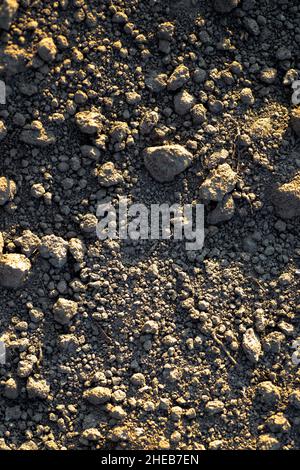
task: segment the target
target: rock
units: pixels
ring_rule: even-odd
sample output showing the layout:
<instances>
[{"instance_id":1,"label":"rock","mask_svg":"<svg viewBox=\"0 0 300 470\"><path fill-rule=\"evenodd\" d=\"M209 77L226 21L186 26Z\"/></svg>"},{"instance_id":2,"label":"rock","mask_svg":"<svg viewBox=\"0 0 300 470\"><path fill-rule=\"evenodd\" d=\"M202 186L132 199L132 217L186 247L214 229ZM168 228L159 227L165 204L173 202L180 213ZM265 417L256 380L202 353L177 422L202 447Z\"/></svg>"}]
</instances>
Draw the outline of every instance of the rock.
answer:
<instances>
[{"instance_id":1,"label":"rock","mask_svg":"<svg viewBox=\"0 0 300 470\"><path fill-rule=\"evenodd\" d=\"M78 305L76 302L62 298L59 298L53 307L54 318L55 320L56 321L62 325L66 325L69 324L72 319L76 314L78 310Z\"/></svg>"},{"instance_id":2,"label":"rock","mask_svg":"<svg viewBox=\"0 0 300 470\"><path fill-rule=\"evenodd\" d=\"M175 111L178 115L182 116L188 113L191 109L195 103L195 98L185 90L183 90L177 94L174 98L174 105Z\"/></svg>"},{"instance_id":3,"label":"rock","mask_svg":"<svg viewBox=\"0 0 300 470\"><path fill-rule=\"evenodd\" d=\"M240 1L241 0L214 0L214 8L217 12L222 13L226 13L230 12L239 5Z\"/></svg>"},{"instance_id":4,"label":"rock","mask_svg":"<svg viewBox=\"0 0 300 470\"><path fill-rule=\"evenodd\" d=\"M62 238L56 236L54 234L48 235L42 237L41 242L39 246L39 251L41 256L49 260L52 265L57 268L62 268L66 264L67 260L68 243Z\"/></svg>"},{"instance_id":5,"label":"rock","mask_svg":"<svg viewBox=\"0 0 300 470\"><path fill-rule=\"evenodd\" d=\"M26 389L29 398L32 399L36 398L41 399L47 399L50 391L50 387L49 384L47 384L46 380L37 380L32 377L29 377L27 382Z\"/></svg>"},{"instance_id":6,"label":"rock","mask_svg":"<svg viewBox=\"0 0 300 470\"><path fill-rule=\"evenodd\" d=\"M152 320L148 320L143 326L142 331L142 333L147 334L154 334L154 335L158 333L159 327L157 322Z\"/></svg>"},{"instance_id":7,"label":"rock","mask_svg":"<svg viewBox=\"0 0 300 470\"><path fill-rule=\"evenodd\" d=\"M110 136L112 144L113 143L119 143L125 140L128 135L130 132L130 130L127 123L125 122L115 122L113 126L110 131Z\"/></svg>"},{"instance_id":8,"label":"rock","mask_svg":"<svg viewBox=\"0 0 300 470\"><path fill-rule=\"evenodd\" d=\"M244 351L249 360L254 363L258 362L259 359L262 352L262 349L260 341L258 337L252 328L249 328L244 334L243 336L242 345Z\"/></svg>"},{"instance_id":9,"label":"rock","mask_svg":"<svg viewBox=\"0 0 300 470\"><path fill-rule=\"evenodd\" d=\"M77 238L73 238L69 240L69 250L71 254L77 262L81 262L83 261L86 250L86 248L82 240L81 240Z\"/></svg>"},{"instance_id":10,"label":"rock","mask_svg":"<svg viewBox=\"0 0 300 470\"><path fill-rule=\"evenodd\" d=\"M48 37L46 37L39 42L37 48L38 55L46 62L52 62L55 60L57 53L57 48L52 38Z\"/></svg>"},{"instance_id":11,"label":"rock","mask_svg":"<svg viewBox=\"0 0 300 470\"><path fill-rule=\"evenodd\" d=\"M231 195L226 195L222 201L218 203L216 208L208 214L207 221L209 224L214 225L228 221L234 216L235 210L235 206L234 201Z\"/></svg>"},{"instance_id":12,"label":"rock","mask_svg":"<svg viewBox=\"0 0 300 470\"><path fill-rule=\"evenodd\" d=\"M81 111L83 112L78 112L75 116L75 121L80 131L84 133L85 134L92 135L98 133L100 133L103 127L102 120L103 120L103 116L97 111Z\"/></svg>"},{"instance_id":13,"label":"rock","mask_svg":"<svg viewBox=\"0 0 300 470\"><path fill-rule=\"evenodd\" d=\"M222 201L226 194L230 193L234 188L236 184L237 180L237 174L231 168L229 164L225 163L220 165L214 170L212 170L208 177L202 184L199 190L201 198L208 201Z\"/></svg>"},{"instance_id":14,"label":"rock","mask_svg":"<svg viewBox=\"0 0 300 470\"><path fill-rule=\"evenodd\" d=\"M96 442L101 440L102 436L99 430L95 428L88 428L90 429L85 429L82 433L82 438L85 440L89 441Z\"/></svg>"},{"instance_id":15,"label":"rock","mask_svg":"<svg viewBox=\"0 0 300 470\"><path fill-rule=\"evenodd\" d=\"M3 438L0 438L0 451L8 451L12 449L8 446Z\"/></svg>"},{"instance_id":16,"label":"rock","mask_svg":"<svg viewBox=\"0 0 300 470\"><path fill-rule=\"evenodd\" d=\"M37 445L34 441L30 440L25 442L17 449L20 451L35 451L39 450Z\"/></svg>"},{"instance_id":17,"label":"rock","mask_svg":"<svg viewBox=\"0 0 300 470\"><path fill-rule=\"evenodd\" d=\"M169 22L164 22L159 25L158 36L158 38L163 40L170 41L173 37L175 30L175 26L173 23Z\"/></svg>"},{"instance_id":18,"label":"rock","mask_svg":"<svg viewBox=\"0 0 300 470\"><path fill-rule=\"evenodd\" d=\"M14 240L15 245L21 248L22 253L28 257L32 255L32 253L36 250L40 243L40 240L38 236L34 234L29 230L25 230L20 237Z\"/></svg>"},{"instance_id":19,"label":"rock","mask_svg":"<svg viewBox=\"0 0 300 470\"><path fill-rule=\"evenodd\" d=\"M16 381L12 378L10 378L5 382L4 393L5 397L9 399L16 399L18 396L18 389Z\"/></svg>"},{"instance_id":20,"label":"rock","mask_svg":"<svg viewBox=\"0 0 300 470\"><path fill-rule=\"evenodd\" d=\"M276 438L269 434L264 434L258 438L257 445L258 450L270 451L271 450L279 450L281 446L279 441Z\"/></svg>"},{"instance_id":21,"label":"rock","mask_svg":"<svg viewBox=\"0 0 300 470\"><path fill-rule=\"evenodd\" d=\"M65 334L67 335L60 335L58 339L57 344L60 350L66 352L74 353L80 345L80 341L75 335L69 334Z\"/></svg>"},{"instance_id":22,"label":"rock","mask_svg":"<svg viewBox=\"0 0 300 470\"><path fill-rule=\"evenodd\" d=\"M224 109L224 105L222 101L220 100L218 100L213 97L211 97L211 98L208 102L208 106L211 113L214 114L218 114L222 113Z\"/></svg>"},{"instance_id":23,"label":"rock","mask_svg":"<svg viewBox=\"0 0 300 470\"><path fill-rule=\"evenodd\" d=\"M183 65L179 65L173 72L169 79L168 78L167 86L168 90L172 91L176 91L187 83L190 77L189 69L185 66Z\"/></svg>"},{"instance_id":24,"label":"rock","mask_svg":"<svg viewBox=\"0 0 300 470\"><path fill-rule=\"evenodd\" d=\"M24 255L12 253L11 254L0 255L0 285L7 288L17 289L22 286L26 279L31 268L31 264L29 260Z\"/></svg>"},{"instance_id":25,"label":"rock","mask_svg":"<svg viewBox=\"0 0 300 470\"><path fill-rule=\"evenodd\" d=\"M291 426L289 422L282 412L269 417L266 422L266 424L269 429L272 433L287 433L291 430Z\"/></svg>"},{"instance_id":26,"label":"rock","mask_svg":"<svg viewBox=\"0 0 300 470\"><path fill-rule=\"evenodd\" d=\"M91 389L85 391L83 395L83 398L93 405L98 405L106 403L110 401L111 397L111 391L109 388L105 387L98 386Z\"/></svg>"},{"instance_id":27,"label":"rock","mask_svg":"<svg viewBox=\"0 0 300 470\"><path fill-rule=\"evenodd\" d=\"M115 167L115 166L113 162L109 162L105 163L96 169L96 174L98 178L98 181L101 186L108 187L114 186L122 183L123 181L123 177L121 173Z\"/></svg>"},{"instance_id":28,"label":"rock","mask_svg":"<svg viewBox=\"0 0 300 470\"><path fill-rule=\"evenodd\" d=\"M201 68L196 68L193 74L193 79L195 83L199 84L205 82L205 80L207 76L207 72L205 69Z\"/></svg>"},{"instance_id":29,"label":"rock","mask_svg":"<svg viewBox=\"0 0 300 470\"><path fill-rule=\"evenodd\" d=\"M28 355L27 354L26 359L19 361L18 365L17 372L18 377L22 378L26 378L30 376L32 374L34 366L37 362L38 360L36 356L32 355Z\"/></svg>"},{"instance_id":30,"label":"rock","mask_svg":"<svg viewBox=\"0 0 300 470\"><path fill-rule=\"evenodd\" d=\"M142 387L144 386L146 382L145 377L142 373L136 373L131 376L130 380L133 385L137 387Z\"/></svg>"},{"instance_id":31,"label":"rock","mask_svg":"<svg viewBox=\"0 0 300 470\"><path fill-rule=\"evenodd\" d=\"M202 104L197 104L192 108L191 112L192 118L194 124L197 125L204 123L206 120L206 113L207 111L204 105Z\"/></svg>"},{"instance_id":32,"label":"rock","mask_svg":"<svg viewBox=\"0 0 300 470\"><path fill-rule=\"evenodd\" d=\"M46 191L42 184L38 183L31 185L31 194L33 198L38 199L42 198L45 195Z\"/></svg>"},{"instance_id":33,"label":"rock","mask_svg":"<svg viewBox=\"0 0 300 470\"><path fill-rule=\"evenodd\" d=\"M263 337L263 348L265 352L275 354L279 354L281 350L281 346L285 339L285 335L282 333L278 331L274 331Z\"/></svg>"},{"instance_id":34,"label":"rock","mask_svg":"<svg viewBox=\"0 0 300 470\"><path fill-rule=\"evenodd\" d=\"M98 148L94 146L89 145L85 145L81 146L81 148L82 156L90 158L92 160L98 161L98 160L100 156L100 152Z\"/></svg>"},{"instance_id":35,"label":"rock","mask_svg":"<svg viewBox=\"0 0 300 470\"><path fill-rule=\"evenodd\" d=\"M266 381L259 383L256 389L256 398L258 399L266 405L272 407L277 404L277 403L280 399L281 396L280 389L271 382L269 381Z\"/></svg>"},{"instance_id":36,"label":"rock","mask_svg":"<svg viewBox=\"0 0 300 470\"><path fill-rule=\"evenodd\" d=\"M111 406L109 409L109 413L112 418L121 421L125 419L127 415L127 414L123 408L121 406L117 405L118 406Z\"/></svg>"},{"instance_id":37,"label":"rock","mask_svg":"<svg viewBox=\"0 0 300 470\"><path fill-rule=\"evenodd\" d=\"M279 217L283 219L290 219L296 217L300 215L300 173L297 173L295 177L291 181L280 186L273 192L272 197L272 203L274 204L276 212Z\"/></svg>"},{"instance_id":38,"label":"rock","mask_svg":"<svg viewBox=\"0 0 300 470\"><path fill-rule=\"evenodd\" d=\"M11 180L4 176L0 176L0 207L8 202L13 200L16 194L17 188L15 182Z\"/></svg>"},{"instance_id":39,"label":"rock","mask_svg":"<svg viewBox=\"0 0 300 470\"><path fill-rule=\"evenodd\" d=\"M0 64L4 69L7 75L9 76L24 72L26 70L26 66L29 60L28 54L26 50L15 44L10 44L0 48Z\"/></svg>"},{"instance_id":40,"label":"rock","mask_svg":"<svg viewBox=\"0 0 300 470\"><path fill-rule=\"evenodd\" d=\"M292 392L289 397L289 402L292 406L298 410L300 410L300 390L296 390Z\"/></svg>"},{"instance_id":41,"label":"rock","mask_svg":"<svg viewBox=\"0 0 300 470\"><path fill-rule=\"evenodd\" d=\"M128 17L125 12L121 11L116 11L116 13L114 14L112 19L113 23L120 24L122 25L127 23L128 21Z\"/></svg>"},{"instance_id":42,"label":"rock","mask_svg":"<svg viewBox=\"0 0 300 470\"><path fill-rule=\"evenodd\" d=\"M242 102L247 105L253 105L255 101L255 99L253 95L252 90L249 88L243 88L240 93L240 97Z\"/></svg>"},{"instance_id":43,"label":"rock","mask_svg":"<svg viewBox=\"0 0 300 470\"><path fill-rule=\"evenodd\" d=\"M51 132L46 131L43 125L40 121L34 121L30 124L26 125L20 135L20 141L25 143L29 145L40 147L46 147L55 144L56 140L55 135Z\"/></svg>"},{"instance_id":44,"label":"rock","mask_svg":"<svg viewBox=\"0 0 300 470\"><path fill-rule=\"evenodd\" d=\"M249 17L245 17L243 21L244 23L245 28L248 32L254 36L258 36L260 33L260 29L258 24L254 19Z\"/></svg>"},{"instance_id":45,"label":"rock","mask_svg":"<svg viewBox=\"0 0 300 470\"><path fill-rule=\"evenodd\" d=\"M7 129L5 124L1 119L0 122L0 142L6 137L7 133Z\"/></svg>"},{"instance_id":46,"label":"rock","mask_svg":"<svg viewBox=\"0 0 300 470\"><path fill-rule=\"evenodd\" d=\"M4 30L8 31L10 27L14 17L18 9L19 5L17 0L2 0L0 7L0 29L4 29Z\"/></svg>"},{"instance_id":47,"label":"rock","mask_svg":"<svg viewBox=\"0 0 300 470\"><path fill-rule=\"evenodd\" d=\"M261 81L269 85L274 83L276 81L277 75L278 74L277 69L273 68L269 68L267 67L263 69L260 75L260 77Z\"/></svg>"},{"instance_id":48,"label":"rock","mask_svg":"<svg viewBox=\"0 0 300 470\"><path fill-rule=\"evenodd\" d=\"M208 401L205 406L205 410L209 415L213 415L217 414L222 413L225 407L223 402L219 400L211 400L213 401Z\"/></svg>"},{"instance_id":49,"label":"rock","mask_svg":"<svg viewBox=\"0 0 300 470\"><path fill-rule=\"evenodd\" d=\"M44 445L45 445L45 449L50 451L54 451L61 450L59 445L53 440L49 439L51 440L47 440Z\"/></svg>"},{"instance_id":50,"label":"rock","mask_svg":"<svg viewBox=\"0 0 300 470\"><path fill-rule=\"evenodd\" d=\"M164 90L167 86L168 75L164 74L159 74L157 75L150 75L150 76L146 78L145 83L148 88L154 93L159 93Z\"/></svg>"},{"instance_id":51,"label":"rock","mask_svg":"<svg viewBox=\"0 0 300 470\"><path fill-rule=\"evenodd\" d=\"M169 54L171 51L171 47L170 42L162 39L160 39L159 42L158 49L165 54Z\"/></svg>"},{"instance_id":52,"label":"rock","mask_svg":"<svg viewBox=\"0 0 300 470\"><path fill-rule=\"evenodd\" d=\"M299 84L295 83L299 77L298 71L295 69L290 68L286 73L283 79L283 84L286 86L293 86L291 87L295 90L299 89Z\"/></svg>"},{"instance_id":53,"label":"rock","mask_svg":"<svg viewBox=\"0 0 300 470\"><path fill-rule=\"evenodd\" d=\"M203 163L204 167L210 170L223 163L228 159L229 153L226 149L221 149L221 150L214 152L210 155L204 156L203 161Z\"/></svg>"},{"instance_id":54,"label":"rock","mask_svg":"<svg viewBox=\"0 0 300 470\"><path fill-rule=\"evenodd\" d=\"M291 113L291 124L293 129L297 136L300 136L300 106L294 108Z\"/></svg>"},{"instance_id":55,"label":"rock","mask_svg":"<svg viewBox=\"0 0 300 470\"><path fill-rule=\"evenodd\" d=\"M167 145L155 147L149 147L144 150L143 155L145 165L153 178L159 182L170 182L179 174L189 167L194 156L182 146L177 144L172 145Z\"/></svg>"},{"instance_id":56,"label":"rock","mask_svg":"<svg viewBox=\"0 0 300 470\"><path fill-rule=\"evenodd\" d=\"M292 55L291 50L287 48L284 46L283 46L279 48L276 53L276 57L279 61L283 61L291 59Z\"/></svg>"},{"instance_id":57,"label":"rock","mask_svg":"<svg viewBox=\"0 0 300 470\"><path fill-rule=\"evenodd\" d=\"M96 234L96 229L98 221L97 217L93 214L92 213L88 213L83 216L81 221L80 224L80 228L83 233L88 234Z\"/></svg>"},{"instance_id":58,"label":"rock","mask_svg":"<svg viewBox=\"0 0 300 470\"><path fill-rule=\"evenodd\" d=\"M149 111L147 112L146 112L142 119L140 123L140 133L143 135L149 135L154 128L157 124L159 120L159 116L157 112L153 111Z\"/></svg>"}]
</instances>

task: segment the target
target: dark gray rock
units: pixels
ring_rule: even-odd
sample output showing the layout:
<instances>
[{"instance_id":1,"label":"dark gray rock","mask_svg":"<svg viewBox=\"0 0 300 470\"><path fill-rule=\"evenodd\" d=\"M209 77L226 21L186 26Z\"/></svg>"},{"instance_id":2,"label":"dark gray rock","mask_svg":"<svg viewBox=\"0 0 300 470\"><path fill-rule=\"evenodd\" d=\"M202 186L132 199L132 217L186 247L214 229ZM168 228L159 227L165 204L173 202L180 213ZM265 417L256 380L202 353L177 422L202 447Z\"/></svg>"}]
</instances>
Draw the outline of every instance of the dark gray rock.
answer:
<instances>
[{"instance_id":1,"label":"dark gray rock","mask_svg":"<svg viewBox=\"0 0 300 470\"><path fill-rule=\"evenodd\" d=\"M160 182L169 182L173 180L175 176L182 172L190 166L193 158L192 154L182 146L177 144L172 145L167 145L155 147L149 147L145 149L143 153L144 161L146 167L154 179Z\"/></svg>"}]
</instances>

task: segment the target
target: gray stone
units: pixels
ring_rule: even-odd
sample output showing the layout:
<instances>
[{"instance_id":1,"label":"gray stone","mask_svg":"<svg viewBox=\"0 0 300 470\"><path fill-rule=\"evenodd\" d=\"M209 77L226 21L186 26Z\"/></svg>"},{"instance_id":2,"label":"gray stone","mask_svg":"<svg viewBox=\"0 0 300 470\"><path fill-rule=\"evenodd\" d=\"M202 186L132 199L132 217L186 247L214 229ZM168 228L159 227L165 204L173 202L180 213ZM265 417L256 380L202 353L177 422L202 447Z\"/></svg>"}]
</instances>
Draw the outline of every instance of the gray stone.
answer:
<instances>
[{"instance_id":1,"label":"gray stone","mask_svg":"<svg viewBox=\"0 0 300 470\"><path fill-rule=\"evenodd\" d=\"M115 167L114 163L112 162L109 162L105 163L96 169L96 176L97 174L99 184L104 187L108 187L115 186L122 183L123 181L123 177L121 173Z\"/></svg>"},{"instance_id":2,"label":"gray stone","mask_svg":"<svg viewBox=\"0 0 300 470\"><path fill-rule=\"evenodd\" d=\"M46 37L39 42L37 47L37 51L41 59L42 59L46 62L52 62L55 60L57 53L57 49L55 44L52 38L48 37Z\"/></svg>"},{"instance_id":3,"label":"gray stone","mask_svg":"<svg viewBox=\"0 0 300 470\"><path fill-rule=\"evenodd\" d=\"M204 167L210 170L219 165L223 163L228 159L229 153L226 149L221 149L221 150L214 152L210 155L204 156L203 161L203 163Z\"/></svg>"},{"instance_id":4,"label":"gray stone","mask_svg":"<svg viewBox=\"0 0 300 470\"><path fill-rule=\"evenodd\" d=\"M190 76L189 70L186 66L182 65L179 65L173 72L169 78L167 84L168 90L173 91L175 91L182 87L189 80Z\"/></svg>"},{"instance_id":5,"label":"gray stone","mask_svg":"<svg viewBox=\"0 0 300 470\"><path fill-rule=\"evenodd\" d=\"M153 111L149 111L147 112L146 112L142 119L140 123L140 133L143 135L149 135L154 128L157 124L159 120L159 116L157 112Z\"/></svg>"},{"instance_id":6,"label":"gray stone","mask_svg":"<svg viewBox=\"0 0 300 470\"><path fill-rule=\"evenodd\" d=\"M255 36L258 36L260 33L260 29L258 24L253 18L247 17L245 18L244 19L244 24L247 31L251 34Z\"/></svg>"},{"instance_id":7,"label":"gray stone","mask_svg":"<svg viewBox=\"0 0 300 470\"><path fill-rule=\"evenodd\" d=\"M257 449L263 451L279 450L281 447L280 443L276 438L269 434L263 434L258 438L257 443Z\"/></svg>"},{"instance_id":8,"label":"gray stone","mask_svg":"<svg viewBox=\"0 0 300 470\"><path fill-rule=\"evenodd\" d=\"M296 135L300 137L300 105L292 110L291 117L291 125Z\"/></svg>"},{"instance_id":9,"label":"gray stone","mask_svg":"<svg viewBox=\"0 0 300 470\"><path fill-rule=\"evenodd\" d=\"M98 405L106 403L111 400L111 391L109 388L105 387L98 386L91 389L85 391L83 395L83 398L93 405Z\"/></svg>"},{"instance_id":10,"label":"gray stone","mask_svg":"<svg viewBox=\"0 0 300 470\"><path fill-rule=\"evenodd\" d=\"M219 400L211 400L213 401L208 401L205 406L205 411L210 415L215 415L221 413L222 413L225 407L223 402Z\"/></svg>"},{"instance_id":11,"label":"gray stone","mask_svg":"<svg viewBox=\"0 0 300 470\"><path fill-rule=\"evenodd\" d=\"M75 121L80 131L86 134L91 135L101 132L103 125L102 123L103 117L98 111L84 111L77 113L75 117Z\"/></svg>"},{"instance_id":12,"label":"gray stone","mask_svg":"<svg viewBox=\"0 0 300 470\"><path fill-rule=\"evenodd\" d=\"M9 378L5 383L4 394L6 398L11 399L16 399L18 396L18 389L16 381L12 378Z\"/></svg>"},{"instance_id":13,"label":"gray stone","mask_svg":"<svg viewBox=\"0 0 300 470\"><path fill-rule=\"evenodd\" d=\"M17 0L2 0L0 7L0 29L3 29L8 31L10 27L14 17L18 9L19 5Z\"/></svg>"},{"instance_id":14,"label":"gray stone","mask_svg":"<svg viewBox=\"0 0 300 470\"><path fill-rule=\"evenodd\" d=\"M31 264L29 259L27 259L24 255L20 254L11 253L11 254L0 255L0 285L8 288L17 289L22 286L22 285L26 279L31 268Z\"/></svg>"},{"instance_id":15,"label":"gray stone","mask_svg":"<svg viewBox=\"0 0 300 470\"><path fill-rule=\"evenodd\" d=\"M214 170L212 170L208 177L202 184L199 191L202 199L209 201L222 201L226 194L230 193L234 188L236 184L237 180L237 174L231 168L229 164L225 163L220 165Z\"/></svg>"},{"instance_id":16,"label":"gray stone","mask_svg":"<svg viewBox=\"0 0 300 470\"><path fill-rule=\"evenodd\" d=\"M214 0L214 7L217 12L222 13L226 13L230 12L239 5L240 1L241 0Z\"/></svg>"},{"instance_id":17,"label":"gray stone","mask_svg":"<svg viewBox=\"0 0 300 470\"><path fill-rule=\"evenodd\" d=\"M32 377L29 377L27 383L26 388L28 395L29 399L34 398L45 399L49 396L50 388L49 384L47 384L46 380L37 380Z\"/></svg>"},{"instance_id":18,"label":"gray stone","mask_svg":"<svg viewBox=\"0 0 300 470\"><path fill-rule=\"evenodd\" d=\"M110 138L112 143L119 143L125 140L128 135L129 135L130 131L128 124L125 122L119 121L114 123L110 131Z\"/></svg>"},{"instance_id":19,"label":"gray stone","mask_svg":"<svg viewBox=\"0 0 300 470\"><path fill-rule=\"evenodd\" d=\"M202 124L206 119L206 111L207 111L204 105L202 104L197 104L192 108L191 112L193 123L196 125Z\"/></svg>"},{"instance_id":20,"label":"gray stone","mask_svg":"<svg viewBox=\"0 0 300 470\"><path fill-rule=\"evenodd\" d=\"M177 114L182 116L188 113L191 109L195 103L195 98L185 90L183 90L177 94L174 98L174 105L175 111Z\"/></svg>"},{"instance_id":21,"label":"gray stone","mask_svg":"<svg viewBox=\"0 0 300 470\"><path fill-rule=\"evenodd\" d=\"M23 48L15 44L10 44L0 48L0 66L4 68L7 75L10 76L26 71L26 66L29 60L28 52Z\"/></svg>"},{"instance_id":22,"label":"gray stone","mask_svg":"<svg viewBox=\"0 0 300 470\"><path fill-rule=\"evenodd\" d=\"M54 234L50 235L47 235L42 238L39 246L39 250L42 257L49 259L49 261L54 267L58 268L62 268L66 264L67 260L68 243L62 238L56 236Z\"/></svg>"},{"instance_id":23,"label":"gray stone","mask_svg":"<svg viewBox=\"0 0 300 470\"><path fill-rule=\"evenodd\" d=\"M300 173L298 173L291 181L280 186L276 189L272 195L272 201L275 207L276 212L278 216L284 219L290 219L296 217L300 215Z\"/></svg>"},{"instance_id":24,"label":"gray stone","mask_svg":"<svg viewBox=\"0 0 300 470\"><path fill-rule=\"evenodd\" d=\"M6 177L2 176L1 178L0 176L0 206L4 205L5 204L10 201L12 201L16 193L16 185L14 181L9 179Z\"/></svg>"},{"instance_id":25,"label":"gray stone","mask_svg":"<svg viewBox=\"0 0 300 470\"><path fill-rule=\"evenodd\" d=\"M46 147L52 145L56 143L56 139L53 133L46 130L43 125L40 121L34 121L30 124L25 126L23 130L20 135L20 141L25 143L29 145L40 147Z\"/></svg>"},{"instance_id":26,"label":"gray stone","mask_svg":"<svg viewBox=\"0 0 300 470\"><path fill-rule=\"evenodd\" d=\"M59 298L53 307L53 312L55 321L56 321L62 325L66 325L69 324L72 319L76 314L78 309L78 304L74 301L62 298Z\"/></svg>"},{"instance_id":27,"label":"gray stone","mask_svg":"<svg viewBox=\"0 0 300 470\"><path fill-rule=\"evenodd\" d=\"M208 218L207 219L208 223L214 225L222 223L228 221L234 216L235 210L235 206L234 201L231 195L226 195L222 201L218 203L216 208L208 214Z\"/></svg>"},{"instance_id":28,"label":"gray stone","mask_svg":"<svg viewBox=\"0 0 300 470\"><path fill-rule=\"evenodd\" d=\"M190 165L194 156L182 146L177 144L173 145L167 145L155 147L149 147L144 150L143 155L145 165L148 170L154 179L160 182L169 182L173 180L175 176L187 169Z\"/></svg>"},{"instance_id":29,"label":"gray stone","mask_svg":"<svg viewBox=\"0 0 300 470\"><path fill-rule=\"evenodd\" d=\"M258 384L256 390L256 398L258 399L266 405L272 407L277 404L278 401L280 400L281 396L280 388L275 385L270 381L265 381Z\"/></svg>"},{"instance_id":30,"label":"gray stone","mask_svg":"<svg viewBox=\"0 0 300 470\"><path fill-rule=\"evenodd\" d=\"M69 250L71 254L77 262L81 262L83 261L86 250L86 248L82 240L81 240L77 238L73 238L69 240Z\"/></svg>"},{"instance_id":31,"label":"gray stone","mask_svg":"<svg viewBox=\"0 0 300 470\"><path fill-rule=\"evenodd\" d=\"M244 351L249 360L254 363L258 362L262 352L262 349L260 341L258 337L252 328L249 328L244 334L243 336L242 345Z\"/></svg>"},{"instance_id":32,"label":"gray stone","mask_svg":"<svg viewBox=\"0 0 300 470\"><path fill-rule=\"evenodd\" d=\"M21 248L22 253L26 255L27 256L31 256L34 251L36 250L40 243L40 240L38 236L34 234L29 230L25 230L22 234L21 236L14 240L14 242L17 246Z\"/></svg>"}]
</instances>

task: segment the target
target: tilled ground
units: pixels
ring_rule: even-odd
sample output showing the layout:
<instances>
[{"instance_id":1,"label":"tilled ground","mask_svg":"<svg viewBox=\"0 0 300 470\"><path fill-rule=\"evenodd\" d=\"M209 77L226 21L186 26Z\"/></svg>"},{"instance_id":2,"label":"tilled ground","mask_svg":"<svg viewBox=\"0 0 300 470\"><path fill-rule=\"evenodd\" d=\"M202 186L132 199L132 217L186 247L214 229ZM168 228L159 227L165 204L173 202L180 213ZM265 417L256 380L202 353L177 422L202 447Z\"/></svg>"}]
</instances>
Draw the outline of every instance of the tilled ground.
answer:
<instances>
[{"instance_id":1,"label":"tilled ground","mask_svg":"<svg viewBox=\"0 0 300 470\"><path fill-rule=\"evenodd\" d=\"M126 0L0 0L0 79L6 86L6 102L0 102L0 255L0 339L6 347L6 362L0 366L0 449L243 449L299 449L300 427L299 368L295 342L300 335L299 273L300 263L299 219L300 211L300 108L291 101L300 66L300 3L296 0ZM99 240L96 235L96 205L109 199L116 203L121 195L133 203L156 204L204 203L206 235L203 251L187 251L183 240Z\"/></svg>"}]
</instances>

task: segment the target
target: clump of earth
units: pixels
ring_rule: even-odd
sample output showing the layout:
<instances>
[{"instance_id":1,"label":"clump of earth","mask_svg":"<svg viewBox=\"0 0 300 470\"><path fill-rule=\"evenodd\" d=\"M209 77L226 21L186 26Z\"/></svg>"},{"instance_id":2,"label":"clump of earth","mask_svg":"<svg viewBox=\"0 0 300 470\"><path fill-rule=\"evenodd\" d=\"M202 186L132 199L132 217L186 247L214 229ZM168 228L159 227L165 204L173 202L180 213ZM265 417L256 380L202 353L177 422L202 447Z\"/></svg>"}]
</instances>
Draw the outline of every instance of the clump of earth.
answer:
<instances>
[{"instance_id":1,"label":"clump of earth","mask_svg":"<svg viewBox=\"0 0 300 470\"><path fill-rule=\"evenodd\" d=\"M235 450L299 450L300 438L299 338L300 208L300 109L295 82L299 80L300 8L299 1L218 0L162 1L148 0L63 0L55 1L2 0L0 7L0 344L7 354L0 356L0 450L120 449ZM149 207L153 204L204 204L205 241L201 250L187 250L183 239L98 239L97 230L97 205L116 204L121 198Z\"/></svg>"}]
</instances>

